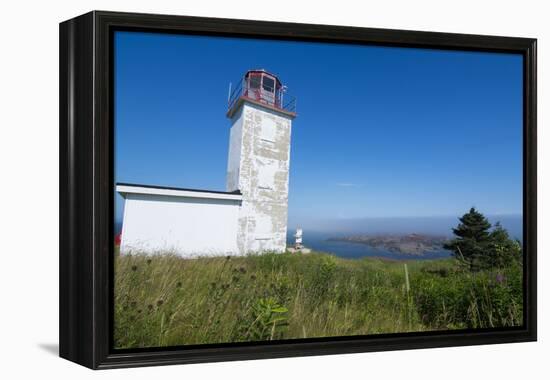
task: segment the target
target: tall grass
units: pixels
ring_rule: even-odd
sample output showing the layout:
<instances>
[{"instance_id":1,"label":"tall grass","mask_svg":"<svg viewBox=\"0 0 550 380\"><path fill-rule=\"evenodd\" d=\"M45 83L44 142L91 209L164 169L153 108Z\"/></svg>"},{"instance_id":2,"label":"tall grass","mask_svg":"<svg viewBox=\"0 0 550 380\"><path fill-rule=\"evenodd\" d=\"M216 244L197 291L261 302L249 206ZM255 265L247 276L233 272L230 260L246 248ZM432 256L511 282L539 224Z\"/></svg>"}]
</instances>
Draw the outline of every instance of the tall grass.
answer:
<instances>
[{"instance_id":1,"label":"tall grass","mask_svg":"<svg viewBox=\"0 0 550 380\"><path fill-rule=\"evenodd\" d=\"M115 262L115 347L129 348L335 336L520 325L522 321L522 281L520 268L512 268L503 272L486 271L472 274L461 269L454 260L420 261L397 262L374 259L348 260L325 254L315 253L309 255L293 254L267 254L255 256L184 259L171 255L146 256L142 255L117 256Z\"/></svg>"}]
</instances>

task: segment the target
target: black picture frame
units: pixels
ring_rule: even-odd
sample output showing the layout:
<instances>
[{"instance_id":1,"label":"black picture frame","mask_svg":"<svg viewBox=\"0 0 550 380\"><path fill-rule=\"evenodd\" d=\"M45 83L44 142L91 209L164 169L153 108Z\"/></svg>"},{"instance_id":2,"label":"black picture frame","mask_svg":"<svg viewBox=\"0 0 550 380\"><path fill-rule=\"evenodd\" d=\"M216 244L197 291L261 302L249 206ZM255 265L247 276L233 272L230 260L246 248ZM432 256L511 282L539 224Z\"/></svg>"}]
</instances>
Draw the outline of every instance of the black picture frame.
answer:
<instances>
[{"instance_id":1,"label":"black picture frame","mask_svg":"<svg viewBox=\"0 0 550 380\"><path fill-rule=\"evenodd\" d=\"M60 23L60 184L60 356L90 368L96 369L331 354L535 341L537 336L537 251L536 84L536 39L394 30L211 18L94 11ZM268 343L251 343L176 347L164 349L113 350L112 340L113 254L114 241L113 226L113 34L115 30L126 30L267 39L332 42L354 44L497 52L513 52L523 55L523 169L524 325L516 328L374 335L370 336L309 339Z\"/></svg>"}]
</instances>

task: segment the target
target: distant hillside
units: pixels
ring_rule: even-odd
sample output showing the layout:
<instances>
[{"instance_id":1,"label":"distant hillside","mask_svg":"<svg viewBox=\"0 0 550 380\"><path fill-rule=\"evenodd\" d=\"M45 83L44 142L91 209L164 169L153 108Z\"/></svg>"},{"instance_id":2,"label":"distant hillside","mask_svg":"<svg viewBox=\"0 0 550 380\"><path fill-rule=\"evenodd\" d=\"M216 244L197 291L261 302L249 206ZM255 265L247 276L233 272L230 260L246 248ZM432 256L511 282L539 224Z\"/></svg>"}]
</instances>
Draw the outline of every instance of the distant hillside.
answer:
<instances>
[{"instance_id":1,"label":"distant hillside","mask_svg":"<svg viewBox=\"0 0 550 380\"><path fill-rule=\"evenodd\" d=\"M445 236L436 236L417 234L410 234L406 235L358 235L330 238L327 240L334 241L343 241L355 243L364 244L374 248L384 249L393 252L405 254L421 256L427 253L435 251L439 251L443 249L443 245L447 239Z\"/></svg>"}]
</instances>

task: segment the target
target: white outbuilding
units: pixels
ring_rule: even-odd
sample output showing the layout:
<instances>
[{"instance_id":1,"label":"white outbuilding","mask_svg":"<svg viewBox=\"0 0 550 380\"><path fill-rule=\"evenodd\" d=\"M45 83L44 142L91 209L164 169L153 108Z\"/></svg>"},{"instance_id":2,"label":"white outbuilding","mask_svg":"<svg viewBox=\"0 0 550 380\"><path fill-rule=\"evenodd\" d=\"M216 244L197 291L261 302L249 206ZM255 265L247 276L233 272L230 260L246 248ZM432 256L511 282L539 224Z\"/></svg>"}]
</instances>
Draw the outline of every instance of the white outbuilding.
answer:
<instances>
[{"instance_id":1,"label":"white outbuilding","mask_svg":"<svg viewBox=\"0 0 550 380\"><path fill-rule=\"evenodd\" d=\"M139 253L153 254L169 252L186 257L221 255L240 255L249 253L282 252L286 251L291 127L295 115L295 100L286 95L286 88L276 76L264 70L249 70L230 95L227 116L231 121L226 183L226 191L213 191L121 183L117 183L116 190L124 199L124 208L120 250L122 254Z\"/></svg>"}]
</instances>

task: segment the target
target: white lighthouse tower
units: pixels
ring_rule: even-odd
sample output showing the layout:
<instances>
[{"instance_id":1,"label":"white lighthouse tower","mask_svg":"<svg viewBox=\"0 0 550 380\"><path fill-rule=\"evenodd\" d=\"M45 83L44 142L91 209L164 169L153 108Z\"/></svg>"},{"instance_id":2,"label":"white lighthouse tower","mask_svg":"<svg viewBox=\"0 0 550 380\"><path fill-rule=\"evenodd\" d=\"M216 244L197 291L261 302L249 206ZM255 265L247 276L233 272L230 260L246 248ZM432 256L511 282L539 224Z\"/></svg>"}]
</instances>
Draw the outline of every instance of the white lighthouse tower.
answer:
<instances>
[{"instance_id":1,"label":"white lighthouse tower","mask_svg":"<svg viewBox=\"0 0 550 380\"><path fill-rule=\"evenodd\" d=\"M242 203L239 211L237 231L237 246L241 253L273 251L271 252L284 252L286 248L287 227L290 144L292 121L295 117L295 101L285 93L286 88L276 76L264 70L249 70L230 95L227 116L231 120L230 141L227 171L226 190L229 192L238 191L242 192Z\"/></svg>"}]
</instances>

